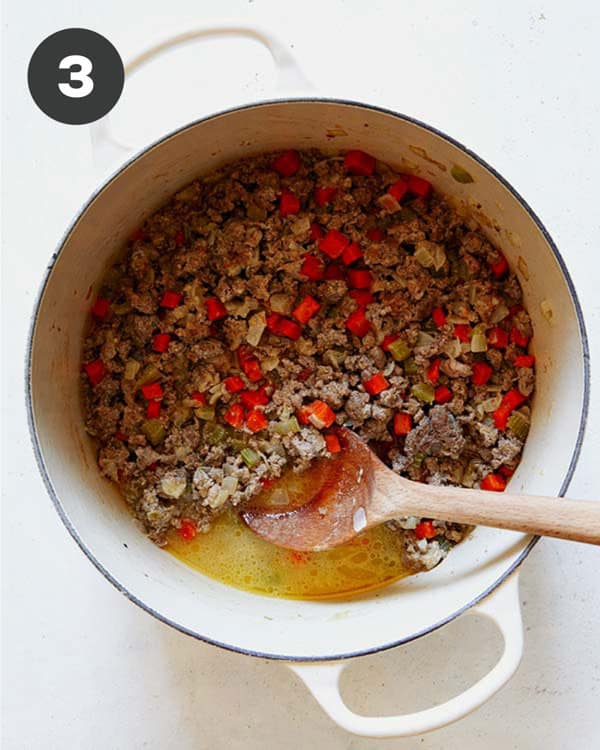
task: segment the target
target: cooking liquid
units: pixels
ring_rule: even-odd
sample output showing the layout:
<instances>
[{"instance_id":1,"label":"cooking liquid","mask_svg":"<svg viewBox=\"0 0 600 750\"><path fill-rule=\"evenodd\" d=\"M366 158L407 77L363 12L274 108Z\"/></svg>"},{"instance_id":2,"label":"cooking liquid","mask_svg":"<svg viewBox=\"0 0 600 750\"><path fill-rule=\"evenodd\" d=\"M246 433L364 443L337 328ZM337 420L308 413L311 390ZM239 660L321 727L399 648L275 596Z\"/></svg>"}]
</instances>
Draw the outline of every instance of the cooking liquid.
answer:
<instances>
[{"instance_id":1,"label":"cooking liquid","mask_svg":"<svg viewBox=\"0 0 600 750\"><path fill-rule=\"evenodd\" d=\"M299 552L275 546L259 537L246 526L234 511L228 511L217 519L208 533L200 533L191 541L184 540L175 532L171 533L167 549L180 560L210 577L237 588L264 595L298 599L323 599L349 596L384 586L411 573L405 566L402 536L385 526L376 527L361 534L348 543L329 550L317 552ZM287 475L273 484L259 496L260 502L268 504L285 487L286 508L300 504L314 488L315 474L312 470L300 475Z\"/></svg>"}]
</instances>

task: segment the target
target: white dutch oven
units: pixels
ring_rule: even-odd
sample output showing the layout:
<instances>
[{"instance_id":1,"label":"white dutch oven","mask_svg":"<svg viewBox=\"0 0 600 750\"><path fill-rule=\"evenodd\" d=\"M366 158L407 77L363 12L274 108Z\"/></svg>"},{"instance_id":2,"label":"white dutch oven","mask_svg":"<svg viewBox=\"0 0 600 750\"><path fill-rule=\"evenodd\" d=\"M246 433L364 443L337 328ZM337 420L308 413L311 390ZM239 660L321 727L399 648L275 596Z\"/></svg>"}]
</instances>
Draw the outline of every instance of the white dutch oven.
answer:
<instances>
[{"instance_id":1,"label":"white dutch oven","mask_svg":"<svg viewBox=\"0 0 600 750\"><path fill-rule=\"evenodd\" d=\"M480 527L435 570L403 580L376 593L345 601L313 602L272 599L237 590L200 575L151 543L138 531L112 485L101 477L96 465L94 447L84 431L79 386L82 339L89 307L103 274L133 230L181 186L223 164L253 154L287 148L335 150L358 147L394 165L408 159L442 193L467 204L487 219L486 230L517 270L534 326L538 378L531 430L519 468L510 483L511 490L546 495L565 493L579 453L587 410L588 355L582 315L569 275L551 238L525 201L487 163L442 133L405 116L359 103L309 98L266 102L240 107L199 120L171 134L131 159L92 196L73 222L51 262L35 312L28 361L28 403L35 451L47 488L65 525L86 555L121 592L157 618L191 636L245 654L287 661L333 720L350 732L376 737L411 735L434 729L462 717L493 695L514 674L522 654L522 631L516 570L537 540L516 533ZM356 715L344 705L337 686L347 659L403 644L432 631L462 614L482 612L494 620L504 636L504 653L492 671L465 692L443 704L411 715L372 717ZM134 61L130 70L161 48L192 37L240 33L258 40L269 48L287 86L303 81L284 49L265 33L244 29L223 28L190 33L159 46ZM475 178L472 184L459 184L449 174L456 163ZM106 123L94 131L97 144L106 145ZM347 133L332 140L326 134L333 129Z\"/></svg>"}]
</instances>

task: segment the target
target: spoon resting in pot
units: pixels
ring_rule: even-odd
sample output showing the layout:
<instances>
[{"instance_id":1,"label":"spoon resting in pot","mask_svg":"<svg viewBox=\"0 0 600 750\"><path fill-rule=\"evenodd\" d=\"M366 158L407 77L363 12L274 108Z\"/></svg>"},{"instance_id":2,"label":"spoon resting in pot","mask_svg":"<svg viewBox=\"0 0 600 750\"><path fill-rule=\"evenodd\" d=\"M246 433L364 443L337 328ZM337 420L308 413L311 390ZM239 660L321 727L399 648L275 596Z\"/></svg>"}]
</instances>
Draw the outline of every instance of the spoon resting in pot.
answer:
<instances>
[{"instance_id":1,"label":"spoon resting in pot","mask_svg":"<svg viewBox=\"0 0 600 750\"><path fill-rule=\"evenodd\" d=\"M447 486L435 486L416 482L399 476L381 461L358 436L343 427L336 431L344 449L334 458L320 459L303 474L301 503L290 501L288 494L273 492L261 493L254 503L244 507L240 515L251 530L273 544L298 551L320 551L345 543L362 531L397 518L412 516L443 519L457 523L490 526L600 545L600 502L512 494Z\"/></svg>"}]
</instances>

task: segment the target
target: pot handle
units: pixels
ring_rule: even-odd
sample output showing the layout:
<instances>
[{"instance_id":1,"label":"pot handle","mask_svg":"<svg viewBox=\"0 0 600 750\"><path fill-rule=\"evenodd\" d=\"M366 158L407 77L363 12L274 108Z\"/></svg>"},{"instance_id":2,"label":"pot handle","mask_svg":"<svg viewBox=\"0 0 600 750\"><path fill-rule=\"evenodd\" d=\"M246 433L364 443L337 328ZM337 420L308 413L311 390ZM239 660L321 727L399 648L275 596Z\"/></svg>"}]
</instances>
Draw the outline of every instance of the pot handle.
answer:
<instances>
[{"instance_id":1,"label":"pot handle","mask_svg":"<svg viewBox=\"0 0 600 750\"><path fill-rule=\"evenodd\" d=\"M277 71L275 86L276 91L289 96L294 93L309 92L315 89L305 76L295 59L284 44L269 31L259 27L232 23L224 23L214 26L190 30L168 37L147 48L128 61L124 66L126 79L138 69L164 52L181 44L200 39L211 39L223 37L240 36L254 40L263 45L270 53ZM101 167L118 158L124 159L132 151L131 147L122 144L113 136L110 126L110 114L90 125L90 133L95 161Z\"/></svg>"},{"instance_id":2,"label":"pot handle","mask_svg":"<svg viewBox=\"0 0 600 750\"><path fill-rule=\"evenodd\" d=\"M339 690L340 677L348 662L322 663L297 663L288 665L304 682L323 709L338 726L354 734L374 738L397 737L418 735L444 726L462 718L483 704L508 682L515 672L521 660L523 649L523 632L519 596L518 573L514 573L499 589L464 614L483 614L493 620L503 635L504 649L502 656L492 670L475 684L459 695L437 706L410 714L380 717L359 715L350 710L344 703Z\"/></svg>"}]
</instances>

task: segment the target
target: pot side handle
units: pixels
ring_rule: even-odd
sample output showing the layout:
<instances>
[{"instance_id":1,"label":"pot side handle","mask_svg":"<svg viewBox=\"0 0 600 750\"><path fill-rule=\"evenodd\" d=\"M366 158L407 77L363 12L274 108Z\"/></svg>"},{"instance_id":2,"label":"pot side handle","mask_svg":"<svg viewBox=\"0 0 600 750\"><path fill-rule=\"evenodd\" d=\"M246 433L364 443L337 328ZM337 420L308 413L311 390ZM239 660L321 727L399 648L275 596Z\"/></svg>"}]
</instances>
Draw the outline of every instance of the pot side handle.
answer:
<instances>
[{"instance_id":1,"label":"pot side handle","mask_svg":"<svg viewBox=\"0 0 600 750\"><path fill-rule=\"evenodd\" d=\"M125 81L137 70L161 54L174 47L197 40L227 37L244 37L262 44L271 54L277 73L275 84L276 93L287 96L314 91L314 87L308 80L285 44L270 32L260 27L226 22L213 26L185 31L166 38L148 47L125 63ZM110 113L90 125L90 133L94 158L100 168L120 157L122 161L132 152L132 148L121 143L113 136L110 126Z\"/></svg>"},{"instance_id":2,"label":"pot side handle","mask_svg":"<svg viewBox=\"0 0 600 750\"><path fill-rule=\"evenodd\" d=\"M323 709L338 726L356 735L377 738L414 736L440 728L466 716L489 699L508 682L515 672L521 660L523 649L523 632L519 596L518 573L514 573L502 586L480 603L468 610L465 614L483 614L493 620L503 635L504 649L502 656L490 672L461 694L435 707L409 714L383 717L359 715L350 710L344 703L339 690L340 677L348 662L322 663L292 663L288 665L304 682Z\"/></svg>"}]
</instances>

